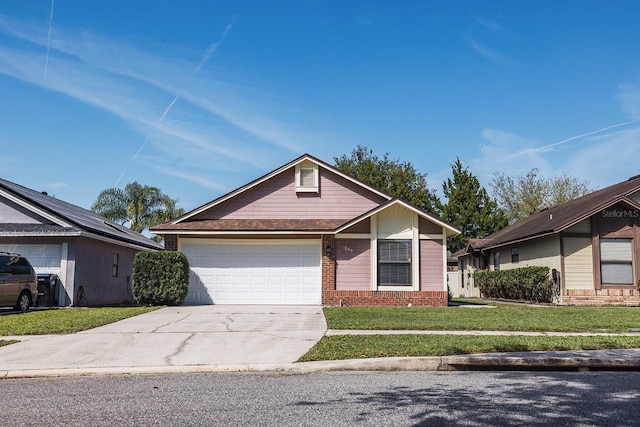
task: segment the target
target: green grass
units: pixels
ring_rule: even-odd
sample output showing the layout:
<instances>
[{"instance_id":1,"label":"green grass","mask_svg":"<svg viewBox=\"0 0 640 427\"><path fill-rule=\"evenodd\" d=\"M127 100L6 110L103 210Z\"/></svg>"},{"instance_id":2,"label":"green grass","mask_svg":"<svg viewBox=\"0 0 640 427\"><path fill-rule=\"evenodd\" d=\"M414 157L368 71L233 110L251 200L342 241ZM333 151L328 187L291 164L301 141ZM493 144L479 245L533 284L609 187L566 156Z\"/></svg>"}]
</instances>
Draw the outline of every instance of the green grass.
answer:
<instances>
[{"instance_id":1,"label":"green grass","mask_svg":"<svg viewBox=\"0 0 640 427\"><path fill-rule=\"evenodd\" d=\"M466 354L498 352L579 350L613 349L640 348L640 337L592 336L549 337L539 336L504 336L444 335L338 335L323 337L299 362L312 361L388 357L440 356Z\"/></svg>"},{"instance_id":2,"label":"green grass","mask_svg":"<svg viewBox=\"0 0 640 427\"><path fill-rule=\"evenodd\" d=\"M332 307L323 308L330 329L389 330L485 330L555 332L628 332L635 328L640 328L640 307L532 307L521 305L499 304L494 308L430 307L425 308L353 307Z\"/></svg>"},{"instance_id":3,"label":"green grass","mask_svg":"<svg viewBox=\"0 0 640 427\"><path fill-rule=\"evenodd\" d=\"M11 344L19 342L16 340L0 340L0 347Z\"/></svg>"},{"instance_id":4,"label":"green grass","mask_svg":"<svg viewBox=\"0 0 640 427\"><path fill-rule=\"evenodd\" d=\"M0 336L21 335L64 334L77 332L97 327L151 311L155 310L160 307L132 306L134 307L109 307L87 308L65 308L45 310L32 310L25 313L8 314L0 316Z\"/></svg>"}]
</instances>

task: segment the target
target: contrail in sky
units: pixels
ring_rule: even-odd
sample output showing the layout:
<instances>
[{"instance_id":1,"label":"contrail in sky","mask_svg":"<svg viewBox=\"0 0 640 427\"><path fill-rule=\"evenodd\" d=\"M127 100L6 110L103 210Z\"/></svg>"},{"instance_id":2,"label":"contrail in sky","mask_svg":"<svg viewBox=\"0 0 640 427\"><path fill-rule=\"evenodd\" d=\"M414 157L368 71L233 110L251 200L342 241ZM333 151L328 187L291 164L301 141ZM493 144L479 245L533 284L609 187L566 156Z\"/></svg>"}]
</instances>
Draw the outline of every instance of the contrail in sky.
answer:
<instances>
[{"instance_id":1,"label":"contrail in sky","mask_svg":"<svg viewBox=\"0 0 640 427\"><path fill-rule=\"evenodd\" d=\"M55 0L51 0L51 4L50 15L48 32L47 45L46 57L45 64L45 70L44 77L45 81L47 79L48 71L49 54L50 48L50 42L51 38L52 26L54 11L54 6Z\"/></svg>"},{"instance_id":2,"label":"contrail in sky","mask_svg":"<svg viewBox=\"0 0 640 427\"><path fill-rule=\"evenodd\" d=\"M220 38L209 46L205 52L200 62L196 67L195 72L198 73L203 66L207 61L215 52L220 45L225 39L231 30L235 23L239 15L236 15L231 22L227 25Z\"/></svg>"},{"instance_id":3,"label":"contrail in sky","mask_svg":"<svg viewBox=\"0 0 640 427\"><path fill-rule=\"evenodd\" d=\"M117 187L125 174L133 161L137 158L140 153L147 144L149 142L149 138L148 136L142 145L135 154L129 163L127 164L116 182L115 187Z\"/></svg>"},{"instance_id":4,"label":"contrail in sky","mask_svg":"<svg viewBox=\"0 0 640 427\"><path fill-rule=\"evenodd\" d=\"M546 146L535 148L522 150L502 160L504 161L509 160L520 156L526 154L530 154L538 152L543 152L553 147L565 144L574 140L589 136L603 132L612 129L624 126L635 123L640 121L640 119L637 119L626 122L624 122L608 126L603 128L567 138L561 141L546 145Z\"/></svg>"},{"instance_id":5,"label":"contrail in sky","mask_svg":"<svg viewBox=\"0 0 640 427\"><path fill-rule=\"evenodd\" d=\"M236 15L226 27L219 39L209 46L204 53L200 62L196 67L194 73L195 71L196 75L225 39L234 25L239 15ZM131 164L131 163L135 161L143 149L148 143L150 138L148 137L125 167L120 176L116 182L115 187L117 187ZM165 118L179 98L177 94L171 102L170 102L161 115L159 121L161 121ZM53 16L53 0L52 1L52 7L51 16Z\"/></svg>"}]
</instances>

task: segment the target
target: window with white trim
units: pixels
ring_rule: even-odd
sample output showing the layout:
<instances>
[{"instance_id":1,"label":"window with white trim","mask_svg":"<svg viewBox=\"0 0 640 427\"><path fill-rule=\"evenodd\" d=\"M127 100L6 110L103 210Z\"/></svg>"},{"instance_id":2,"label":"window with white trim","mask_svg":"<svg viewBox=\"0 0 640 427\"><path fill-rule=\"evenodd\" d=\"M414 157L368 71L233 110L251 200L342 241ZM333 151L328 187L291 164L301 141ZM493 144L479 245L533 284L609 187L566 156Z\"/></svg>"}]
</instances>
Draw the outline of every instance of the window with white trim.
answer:
<instances>
[{"instance_id":1,"label":"window with white trim","mask_svg":"<svg viewBox=\"0 0 640 427\"><path fill-rule=\"evenodd\" d=\"M628 238L604 238L600 240L600 256L601 284L626 285L631 285L634 283L633 278L633 240Z\"/></svg>"},{"instance_id":2,"label":"window with white trim","mask_svg":"<svg viewBox=\"0 0 640 427\"><path fill-rule=\"evenodd\" d=\"M295 166L295 178L296 192L318 192L319 186L319 181L318 164L306 161Z\"/></svg>"},{"instance_id":3,"label":"window with white trim","mask_svg":"<svg viewBox=\"0 0 640 427\"><path fill-rule=\"evenodd\" d=\"M411 262L412 240L378 240L378 286L408 286L412 285L411 276L412 266Z\"/></svg>"},{"instance_id":4,"label":"window with white trim","mask_svg":"<svg viewBox=\"0 0 640 427\"><path fill-rule=\"evenodd\" d=\"M495 271L499 271L500 269L500 252L498 251L496 252L494 252L494 269Z\"/></svg>"}]
</instances>

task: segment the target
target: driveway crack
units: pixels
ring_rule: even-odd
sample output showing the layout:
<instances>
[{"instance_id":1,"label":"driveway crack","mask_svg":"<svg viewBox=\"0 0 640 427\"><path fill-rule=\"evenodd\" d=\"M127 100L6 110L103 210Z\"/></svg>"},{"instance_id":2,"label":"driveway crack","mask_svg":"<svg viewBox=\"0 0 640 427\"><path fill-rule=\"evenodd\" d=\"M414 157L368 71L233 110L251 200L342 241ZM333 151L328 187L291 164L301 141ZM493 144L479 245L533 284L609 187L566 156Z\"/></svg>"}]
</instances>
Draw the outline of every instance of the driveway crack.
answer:
<instances>
[{"instance_id":1,"label":"driveway crack","mask_svg":"<svg viewBox=\"0 0 640 427\"><path fill-rule=\"evenodd\" d=\"M177 320L173 320L158 326L152 330L151 329L151 333L157 333L160 329L172 324L175 323L182 321L190 317L190 314L186 314L185 316Z\"/></svg>"},{"instance_id":2,"label":"driveway crack","mask_svg":"<svg viewBox=\"0 0 640 427\"><path fill-rule=\"evenodd\" d=\"M174 353L169 355L165 357L165 363L170 366L173 366L173 362L172 359L176 357L182 353L190 340L197 334L193 333L190 333L189 336L182 341Z\"/></svg>"}]
</instances>

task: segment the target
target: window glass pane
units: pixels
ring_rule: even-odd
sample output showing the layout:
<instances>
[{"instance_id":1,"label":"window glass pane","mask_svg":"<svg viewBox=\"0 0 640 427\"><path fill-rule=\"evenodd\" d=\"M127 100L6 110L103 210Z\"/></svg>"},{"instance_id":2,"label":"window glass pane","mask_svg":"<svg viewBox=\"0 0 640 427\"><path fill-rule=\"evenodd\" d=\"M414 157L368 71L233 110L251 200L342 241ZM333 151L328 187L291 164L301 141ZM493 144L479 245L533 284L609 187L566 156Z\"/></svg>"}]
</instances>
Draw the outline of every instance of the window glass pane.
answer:
<instances>
[{"instance_id":1,"label":"window glass pane","mask_svg":"<svg viewBox=\"0 0 640 427\"><path fill-rule=\"evenodd\" d=\"M611 263L613 264L602 263L601 268L601 273L602 277L601 279L603 284L622 284L627 285L633 283L633 276L632 265L629 263Z\"/></svg>"},{"instance_id":2,"label":"window glass pane","mask_svg":"<svg viewBox=\"0 0 640 427\"><path fill-rule=\"evenodd\" d=\"M313 168L300 168L300 186L305 187L315 187L314 170Z\"/></svg>"},{"instance_id":3,"label":"window glass pane","mask_svg":"<svg viewBox=\"0 0 640 427\"><path fill-rule=\"evenodd\" d=\"M379 269L379 284L384 286L387 285L411 285L411 264L400 264L390 263L388 264L380 264Z\"/></svg>"},{"instance_id":4,"label":"window glass pane","mask_svg":"<svg viewBox=\"0 0 640 427\"><path fill-rule=\"evenodd\" d=\"M411 285L411 240L380 240L378 243L378 284L382 286L402 286Z\"/></svg>"},{"instance_id":5,"label":"window glass pane","mask_svg":"<svg viewBox=\"0 0 640 427\"><path fill-rule=\"evenodd\" d=\"M411 262L411 240L387 240L385 241L379 241L379 247L378 258L380 262Z\"/></svg>"},{"instance_id":6,"label":"window glass pane","mask_svg":"<svg viewBox=\"0 0 640 427\"><path fill-rule=\"evenodd\" d=\"M601 261L632 261L632 239L602 239L600 243L601 253Z\"/></svg>"},{"instance_id":7,"label":"window glass pane","mask_svg":"<svg viewBox=\"0 0 640 427\"><path fill-rule=\"evenodd\" d=\"M10 271L9 266L10 258L7 256L0 256L0 274L8 274Z\"/></svg>"}]
</instances>

